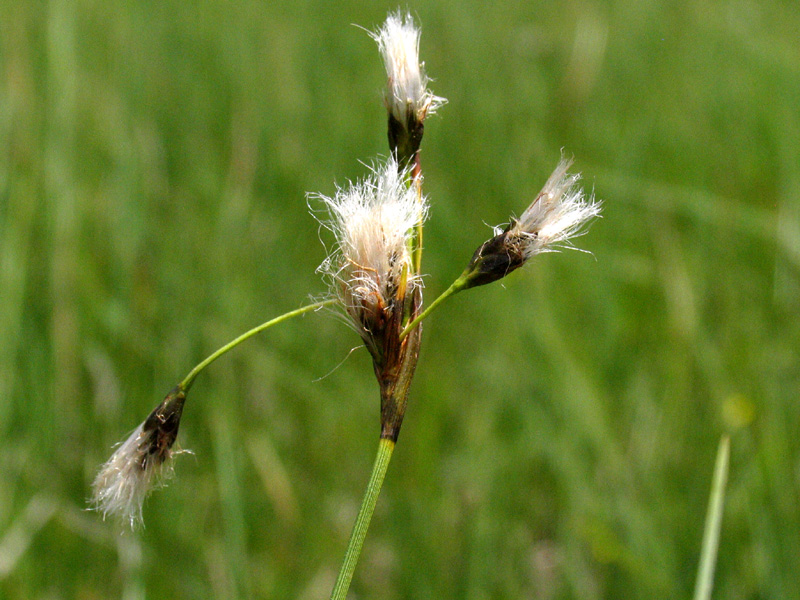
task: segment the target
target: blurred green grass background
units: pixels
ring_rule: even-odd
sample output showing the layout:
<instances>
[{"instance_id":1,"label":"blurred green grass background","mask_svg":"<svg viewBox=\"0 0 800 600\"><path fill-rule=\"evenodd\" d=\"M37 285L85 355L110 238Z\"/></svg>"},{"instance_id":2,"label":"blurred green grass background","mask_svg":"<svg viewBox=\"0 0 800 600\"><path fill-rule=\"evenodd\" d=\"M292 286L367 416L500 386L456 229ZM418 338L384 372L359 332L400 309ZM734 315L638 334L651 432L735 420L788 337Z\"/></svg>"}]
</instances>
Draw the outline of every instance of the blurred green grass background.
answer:
<instances>
[{"instance_id":1,"label":"blurred green grass background","mask_svg":"<svg viewBox=\"0 0 800 600\"><path fill-rule=\"evenodd\" d=\"M572 2L561 3L417 2L408 6L423 28L421 50L436 92L450 101L427 125L422 158L433 211L425 233L428 302L449 284L494 225L520 213L554 168L563 147L604 204L604 215L577 244L593 252L545 255L501 284L461 294L429 320L406 421L353 585L353 598L688 598L692 593L717 441L725 431L732 434L732 457L714 597L735 599L800 598L799 275L800 271L800 10L794 1ZM195 384L185 413L179 442L195 454L177 458L177 477L145 504L145 530L126 535L85 508L90 482L116 443L204 356L239 333L324 291L315 269L325 255L303 195L365 174L364 162L386 152L382 65L373 41L352 23L373 29L398 5L360 1L122 2L36 0L3 3L0 12L0 597L9 599L202 598L324 598L329 594L374 456L378 431L378 393L366 355L352 332L328 315L310 315L271 331L214 364Z\"/></svg>"}]
</instances>

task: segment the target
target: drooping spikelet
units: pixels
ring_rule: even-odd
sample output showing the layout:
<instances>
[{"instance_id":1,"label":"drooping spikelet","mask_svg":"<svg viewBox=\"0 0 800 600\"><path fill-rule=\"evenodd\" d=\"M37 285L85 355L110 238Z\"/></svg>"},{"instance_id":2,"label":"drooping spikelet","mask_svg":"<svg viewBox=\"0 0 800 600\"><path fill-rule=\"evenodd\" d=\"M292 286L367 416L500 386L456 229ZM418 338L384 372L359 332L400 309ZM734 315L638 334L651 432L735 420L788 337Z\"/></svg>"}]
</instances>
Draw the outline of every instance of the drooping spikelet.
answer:
<instances>
[{"instance_id":1,"label":"drooping spikelet","mask_svg":"<svg viewBox=\"0 0 800 600\"><path fill-rule=\"evenodd\" d=\"M167 396L118 448L100 470L94 481L92 502L95 509L102 512L104 518L111 516L130 523L132 528L142 523L142 508L144 500L152 490L160 486L172 473L171 459L176 452L172 448L177 435L186 394L176 387Z\"/></svg>"}]
</instances>

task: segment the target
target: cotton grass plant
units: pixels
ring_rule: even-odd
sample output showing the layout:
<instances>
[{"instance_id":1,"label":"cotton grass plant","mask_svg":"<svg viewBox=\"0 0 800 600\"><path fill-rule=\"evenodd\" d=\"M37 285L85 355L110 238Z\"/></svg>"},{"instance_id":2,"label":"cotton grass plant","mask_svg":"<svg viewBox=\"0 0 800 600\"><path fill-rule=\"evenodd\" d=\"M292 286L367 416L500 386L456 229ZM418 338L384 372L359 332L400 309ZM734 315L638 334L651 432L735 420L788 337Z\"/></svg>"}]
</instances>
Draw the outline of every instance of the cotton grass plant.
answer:
<instances>
[{"instance_id":1,"label":"cotton grass plant","mask_svg":"<svg viewBox=\"0 0 800 600\"><path fill-rule=\"evenodd\" d=\"M312 214L334 239L331 251L318 270L329 287L326 297L273 319L249 331L216 351L190 372L116 450L101 469L93 484L93 506L105 517L119 519L134 528L143 522L142 510L145 497L172 473L172 458L180 452L175 445L184 406L196 377L212 362L251 337L286 320L327 307L337 312L359 336L371 357L380 397L380 432L377 456L331 598L345 599L403 420L422 340L422 322L454 293L499 281L540 254L573 247L571 243L599 213L602 205L580 187L580 175L569 171L572 161L562 156L549 179L517 219L512 217L472 253L462 274L426 308L423 303L422 242L423 225L432 207L423 191L423 171L419 153L427 119L447 102L432 93L428 76L419 57L420 32L411 16L398 11L389 15L383 26L369 35L376 41L386 69L387 83L385 94L389 148L388 157L375 159L362 179L338 187L333 195L309 194L308 201Z\"/></svg>"}]
</instances>

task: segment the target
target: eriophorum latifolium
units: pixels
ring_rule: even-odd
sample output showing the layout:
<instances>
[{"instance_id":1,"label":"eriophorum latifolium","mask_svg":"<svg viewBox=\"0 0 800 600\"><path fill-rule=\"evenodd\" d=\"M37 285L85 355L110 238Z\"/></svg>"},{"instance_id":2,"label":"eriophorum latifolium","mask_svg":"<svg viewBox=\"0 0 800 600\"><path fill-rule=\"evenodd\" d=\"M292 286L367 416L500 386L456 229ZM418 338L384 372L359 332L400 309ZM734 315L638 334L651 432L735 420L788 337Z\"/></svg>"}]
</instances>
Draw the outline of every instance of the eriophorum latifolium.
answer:
<instances>
[{"instance_id":1,"label":"eriophorum latifolium","mask_svg":"<svg viewBox=\"0 0 800 600\"><path fill-rule=\"evenodd\" d=\"M142 507L146 495L172 474L172 457L175 452L172 448L177 435L186 394L177 386L166 397L117 449L103 466L94 480L94 504L105 516L111 514L128 521L132 527L142 522Z\"/></svg>"},{"instance_id":2,"label":"eriophorum latifolium","mask_svg":"<svg viewBox=\"0 0 800 600\"><path fill-rule=\"evenodd\" d=\"M568 172L572 161L562 157L539 194L529 202L519 218L512 218L472 253L462 274L423 311L422 228L432 206L423 192L423 173L420 152L426 119L447 102L430 91L430 81L419 58L420 31L410 15L399 11L390 14L382 26L369 34L377 42L387 74L386 99L389 156L375 159L362 179L337 187L334 195L308 194L308 202L313 215L334 238L333 250L318 269L329 288L326 298L267 321L226 344L190 371L104 465L94 482L93 506L105 516L117 517L133 526L142 522L142 505L148 493L171 471L170 463L184 404L197 375L216 359L259 332L290 318L326 307L335 307L359 336L371 357L380 395L380 435L376 461L331 598L345 598L390 459L401 428L422 340L421 322L454 293L500 280L538 255L570 246L570 240L586 231L585 225L600 213L600 204L579 187L579 175Z\"/></svg>"},{"instance_id":3,"label":"eriophorum latifolium","mask_svg":"<svg viewBox=\"0 0 800 600\"><path fill-rule=\"evenodd\" d=\"M333 291L352 326L360 336L371 355L381 394L382 436L396 441L401 426L408 389L416 366L421 330L417 329L414 335L401 339L404 326L417 315L421 305L422 282L413 260L416 233L427 215L427 203L419 188L419 175L413 183L410 170L399 165L393 155L389 159L378 164L367 178L339 190L332 199L319 194L309 196L321 201L330 213L330 219L321 221L336 236L336 249L323 263L318 270L326 275Z\"/></svg>"}]
</instances>

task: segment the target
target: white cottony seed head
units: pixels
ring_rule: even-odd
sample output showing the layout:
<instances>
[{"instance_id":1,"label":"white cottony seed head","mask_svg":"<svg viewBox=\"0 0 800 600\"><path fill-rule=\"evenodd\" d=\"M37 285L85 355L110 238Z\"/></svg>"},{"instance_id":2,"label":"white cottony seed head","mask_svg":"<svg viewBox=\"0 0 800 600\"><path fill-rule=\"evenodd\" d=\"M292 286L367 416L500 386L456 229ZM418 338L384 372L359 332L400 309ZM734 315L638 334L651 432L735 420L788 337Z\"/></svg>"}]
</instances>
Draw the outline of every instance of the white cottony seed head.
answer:
<instances>
[{"instance_id":1,"label":"white cottony seed head","mask_svg":"<svg viewBox=\"0 0 800 600\"><path fill-rule=\"evenodd\" d=\"M405 123L409 113L414 115L419 122L447 101L432 94L427 88L429 80L424 70L424 64L420 64L418 55L420 35L420 30L416 27L410 14L403 14L399 11L388 16L384 24L377 32L371 33L378 45L384 61L388 79L387 95L386 100L388 109L399 122Z\"/></svg>"},{"instance_id":2,"label":"white cottony seed head","mask_svg":"<svg viewBox=\"0 0 800 600\"><path fill-rule=\"evenodd\" d=\"M399 171L395 158L389 158L386 164L376 166L366 179L338 189L333 198L313 194L309 198L321 200L331 217L319 221L336 236L336 249L317 270L329 276L354 326L363 337L367 338L373 332L371 328L381 321L396 304L421 283L412 267L411 244L415 229L427 216L426 198L420 196L417 185L409 185L408 171Z\"/></svg>"},{"instance_id":3,"label":"white cottony seed head","mask_svg":"<svg viewBox=\"0 0 800 600\"><path fill-rule=\"evenodd\" d=\"M559 244L563 245L571 238L582 234L584 225L600 213L601 203L590 196L586 198L584 192L578 185L580 174L571 174L567 172L572 163L571 159L562 159L534 201L508 231L508 239L518 244L526 260L541 252L553 251Z\"/></svg>"},{"instance_id":4,"label":"white cottony seed head","mask_svg":"<svg viewBox=\"0 0 800 600\"><path fill-rule=\"evenodd\" d=\"M116 450L110 458L102 467L93 483L93 494L92 503L95 509L102 512L104 518L108 516L116 517L123 521L129 521L132 528L142 523L142 506L147 495L161 484L165 478L172 474L171 456L176 452L168 451L161 455L154 453L155 431L145 431L143 422Z\"/></svg>"}]
</instances>

